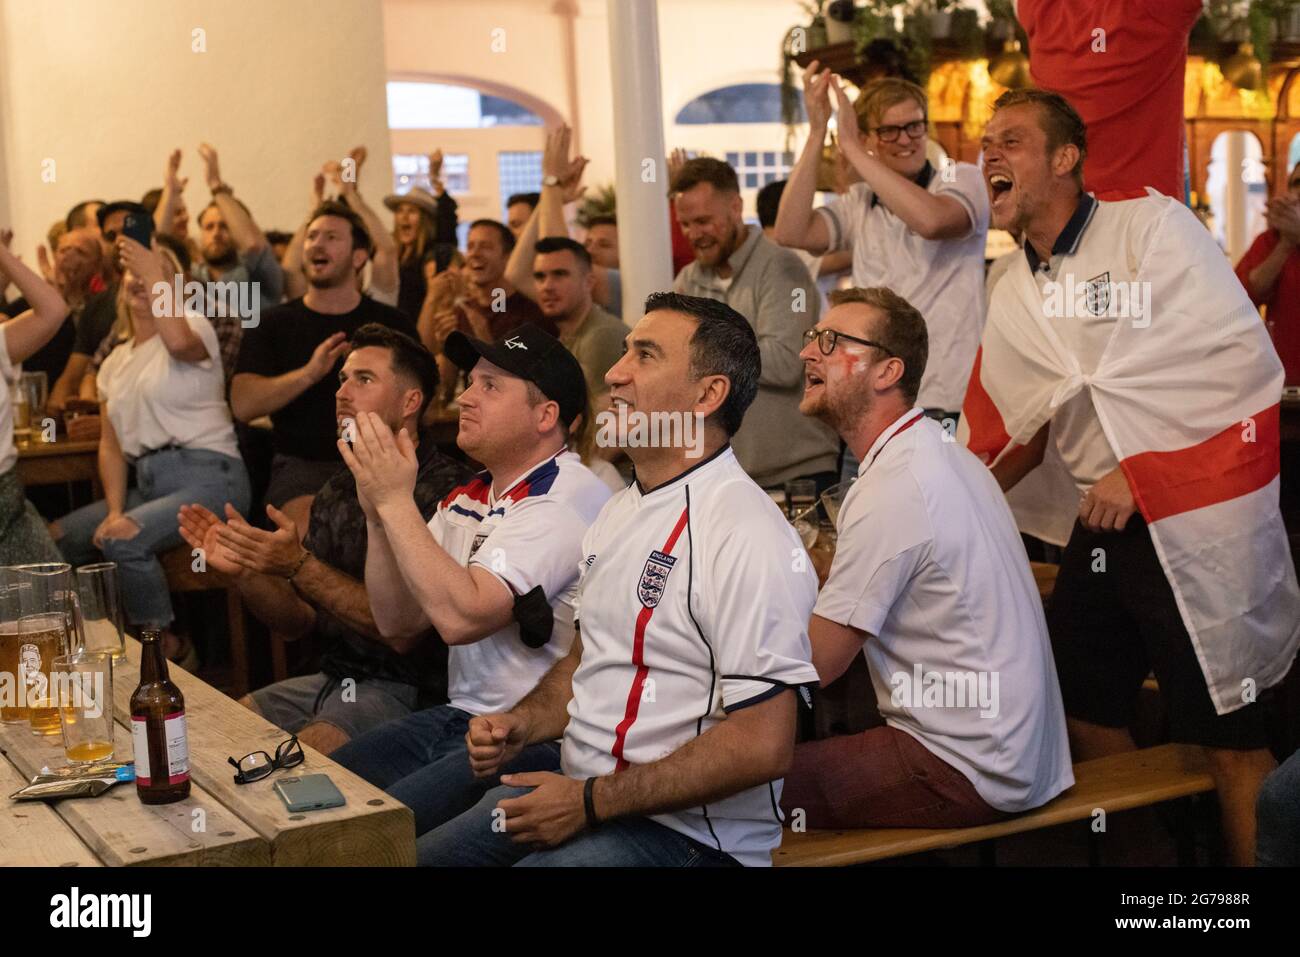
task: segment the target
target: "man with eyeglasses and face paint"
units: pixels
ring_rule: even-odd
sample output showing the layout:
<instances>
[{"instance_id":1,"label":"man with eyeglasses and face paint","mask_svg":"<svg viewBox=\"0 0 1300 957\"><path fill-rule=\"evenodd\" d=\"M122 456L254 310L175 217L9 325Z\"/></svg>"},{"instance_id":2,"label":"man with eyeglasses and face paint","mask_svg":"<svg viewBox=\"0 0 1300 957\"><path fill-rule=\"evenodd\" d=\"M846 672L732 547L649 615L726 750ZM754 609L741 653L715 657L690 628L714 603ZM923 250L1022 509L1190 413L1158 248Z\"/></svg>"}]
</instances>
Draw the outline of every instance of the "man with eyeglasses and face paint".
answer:
<instances>
[{"instance_id":1,"label":"man with eyeglasses and face paint","mask_svg":"<svg viewBox=\"0 0 1300 957\"><path fill-rule=\"evenodd\" d=\"M914 305L924 317L929 332L930 358L918 397L919 406L953 433L977 350L985 316L983 288L985 243L989 216L989 200L976 165L946 161L937 169L927 158L927 99L923 89L901 78L887 77L867 84L852 105L837 78L814 61L804 75L805 103L811 131L800 159L791 172L775 223L776 242L818 255L830 251L852 249L852 284L858 288L887 287ZM832 90L838 107L838 147L845 161L862 179L843 195L816 210L813 205L823 144L830 118ZM842 477L847 480L857 473L857 462L847 450Z\"/></svg>"},{"instance_id":2,"label":"man with eyeglasses and face paint","mask_svg":"<svg viewBox=\"0 0 1300 957\"><path fill-rule=\"evenodd\" d=\"M974 454L953 440L915 404L928 357L926 322L909 303L886 288L835 290L827 316L804 337L805 391L800 411L830 424L861 461L861 471L838 512L838 549L808 624L813 661L823 687L838 679L860 653L866 658L883 727L797 745L780 804L788 819L813 828L976 826L1040 806L1073 784L1064 713L1042 607L1012 514L996 480Z\"/></svg>"}]
</instances>

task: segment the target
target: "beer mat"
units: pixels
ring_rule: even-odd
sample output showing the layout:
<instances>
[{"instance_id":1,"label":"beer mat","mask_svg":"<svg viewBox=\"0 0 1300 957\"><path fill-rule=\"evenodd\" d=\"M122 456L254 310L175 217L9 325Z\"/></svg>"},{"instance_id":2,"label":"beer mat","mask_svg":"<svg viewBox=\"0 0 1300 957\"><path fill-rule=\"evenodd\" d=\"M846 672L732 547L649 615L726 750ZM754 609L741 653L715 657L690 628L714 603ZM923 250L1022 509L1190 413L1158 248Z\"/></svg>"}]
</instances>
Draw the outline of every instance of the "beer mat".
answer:
<instances>
[{"instance_id":1,"label":"beer mat","mask_svg":"<svg viewBox=\"0 0 1300 957\"><path fill-rule=\"evenodd\" d=\"M28 785L9 795L12 800L53 800L78 797L97 797L121 781L133 781L135 777L133 762L102 762L94 764L53 769L45 768L30 781Z\"/></svg>"}]
</instances>

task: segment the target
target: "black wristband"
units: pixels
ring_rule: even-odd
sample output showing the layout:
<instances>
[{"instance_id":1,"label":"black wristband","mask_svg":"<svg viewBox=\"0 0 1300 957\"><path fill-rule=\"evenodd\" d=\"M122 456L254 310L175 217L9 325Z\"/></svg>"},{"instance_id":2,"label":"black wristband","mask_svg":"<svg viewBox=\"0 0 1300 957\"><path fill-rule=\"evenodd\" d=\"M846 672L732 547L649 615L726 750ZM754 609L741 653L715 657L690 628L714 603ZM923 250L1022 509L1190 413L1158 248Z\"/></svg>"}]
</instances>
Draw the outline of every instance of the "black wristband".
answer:
<instances>
[{"instance_id":1,"label":"black wristband","mask_svg":"<svg viewBox=\"0 0 1300 957\"><path fill-rule=\"evenodd\" d=\"M594 807L593 793L594 787L595 777L591 777L586 780L584 787L584 803L587 825L589 829L593 830L598 829L601 823L596 814Z\"/></svg>"}]
</instances>

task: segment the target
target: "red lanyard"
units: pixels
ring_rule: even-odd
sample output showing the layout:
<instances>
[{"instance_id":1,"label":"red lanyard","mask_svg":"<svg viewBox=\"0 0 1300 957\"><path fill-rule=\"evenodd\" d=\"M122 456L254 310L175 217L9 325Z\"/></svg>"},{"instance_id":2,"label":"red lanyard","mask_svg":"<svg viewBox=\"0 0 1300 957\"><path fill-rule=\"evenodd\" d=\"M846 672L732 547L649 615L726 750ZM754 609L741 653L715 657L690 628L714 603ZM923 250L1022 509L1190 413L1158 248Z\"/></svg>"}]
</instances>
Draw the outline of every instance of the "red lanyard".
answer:
<instances>
[{"instance_id":1,"label":"red lanyard","mask_svg":"<svg viewBox=\"0 0 1300 957\"><path fill-rule=\"evenodd\" d=\"M890 441L917 423L924 415L924 411L918 411L916 415L910 420L893 432L877 450L868 463L864 472L871 467Z\"/></svg>"}]
</instances>

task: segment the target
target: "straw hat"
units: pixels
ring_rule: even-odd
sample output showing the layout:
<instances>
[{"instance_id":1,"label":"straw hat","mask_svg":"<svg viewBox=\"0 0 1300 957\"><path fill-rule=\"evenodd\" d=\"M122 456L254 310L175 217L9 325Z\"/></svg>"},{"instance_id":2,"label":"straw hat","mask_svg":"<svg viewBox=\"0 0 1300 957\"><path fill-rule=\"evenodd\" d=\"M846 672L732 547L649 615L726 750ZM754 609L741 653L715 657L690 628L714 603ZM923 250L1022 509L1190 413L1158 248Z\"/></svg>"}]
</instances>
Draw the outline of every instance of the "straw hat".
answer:
<instances>
[{"instance_id":1,"label":"straw hat","mask_svg":"<svg viewBox=\"0 0 1300 957\"><path fill-rule=\"evenodd\" d=\"M383 203L389 210L396 211L400 203L409 203L426 212L431 216L436 217L438 212L437 200L427 191L418 187L413 187L405 194L400 195L394 194L384 198Z\"/></svg>"}]
</instances>

